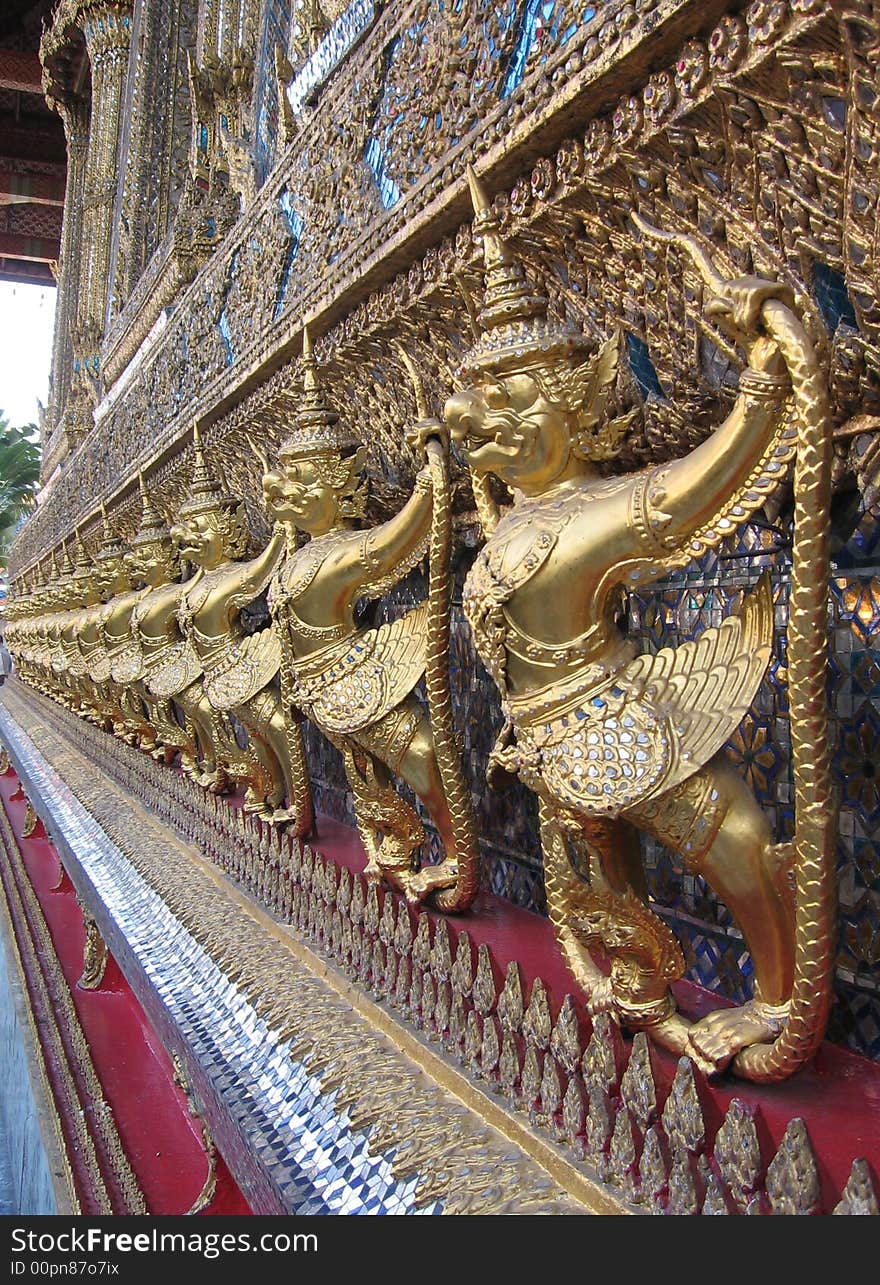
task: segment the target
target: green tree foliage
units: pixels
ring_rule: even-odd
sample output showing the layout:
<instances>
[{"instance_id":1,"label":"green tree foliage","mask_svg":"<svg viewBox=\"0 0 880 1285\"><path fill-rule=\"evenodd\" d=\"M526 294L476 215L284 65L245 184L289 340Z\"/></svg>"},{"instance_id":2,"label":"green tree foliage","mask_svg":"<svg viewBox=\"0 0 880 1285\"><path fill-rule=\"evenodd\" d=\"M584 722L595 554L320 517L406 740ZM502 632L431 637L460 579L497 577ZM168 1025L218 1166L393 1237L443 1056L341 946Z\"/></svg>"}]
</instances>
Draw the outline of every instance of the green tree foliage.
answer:
<instances>
[{"instance_id":1,"label":"green tree foliage","mask_svg":"<svg viewBox=\"0 0 880 1285\"><path fill-rule=\"evenodd\" d=\"M31 424L20 427L12 427L0 411L0 566L5 566L10 545L17 525L22 517L32 506L39 479L41 454L39 447L33 439L37 436L36 426Z\"/></svg>"}]
</instances>

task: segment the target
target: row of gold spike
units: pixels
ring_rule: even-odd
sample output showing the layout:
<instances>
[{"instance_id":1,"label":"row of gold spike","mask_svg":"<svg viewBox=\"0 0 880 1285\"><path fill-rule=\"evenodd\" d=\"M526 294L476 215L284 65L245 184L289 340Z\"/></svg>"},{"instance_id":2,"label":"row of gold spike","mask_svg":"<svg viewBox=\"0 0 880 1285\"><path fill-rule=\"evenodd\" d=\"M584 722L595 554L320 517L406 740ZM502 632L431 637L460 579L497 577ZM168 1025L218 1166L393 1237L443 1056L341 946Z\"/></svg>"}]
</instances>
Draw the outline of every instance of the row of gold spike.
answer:
<instances>
[{"instance_id":1,"label":"row of gold spike","mask_svg":"<svg viewBox=\"0 0 880 1285\"><path fill-rule=\"evenodd\" d=\"M430 1041L437 1042L474 1077L600 1179L636 1205L659 1214L809 1214L823 1211L816 1161L803 1120L793 1118L769 1161L761 1141L760 1114L734 1098L717 1130L708 1125L715 1113L703 1110L713 1091L688 1058L682 1058L667 1091L644 1033L629 1043L607 1014L588 1020L579 1002L567 994L554 1015L544 981L535 977L526 997L516 960L501 969L487 943L475 948L466 929L454 929L447 919L424 912L414 916L400 896L365 880L296 839L244 813L229 800L205 793L186 777L146 758L134 748L40 699L55 726L191 846L233 880L259 904ZM834 1213L880 1212L869 1166L857 1158Z\"/></svg>"}]
</instances>

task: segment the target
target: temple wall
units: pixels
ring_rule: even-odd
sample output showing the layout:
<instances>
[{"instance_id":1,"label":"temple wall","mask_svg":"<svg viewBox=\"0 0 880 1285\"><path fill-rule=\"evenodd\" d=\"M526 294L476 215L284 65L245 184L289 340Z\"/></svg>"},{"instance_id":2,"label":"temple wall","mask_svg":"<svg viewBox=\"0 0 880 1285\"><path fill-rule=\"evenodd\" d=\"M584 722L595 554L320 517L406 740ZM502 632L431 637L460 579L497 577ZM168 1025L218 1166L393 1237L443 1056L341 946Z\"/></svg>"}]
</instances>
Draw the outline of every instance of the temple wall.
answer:
<instances>
[{"instance_id":1,"label":"temple wall","mask_svg":"<svg viewBox=\"0 0 880 1285\"><path fill-rule=\"evenodd\" d=\"M87 542L95 534L99 499L124 531L135 520L134 469L142 466L169 514L190 467L186 436L197 418L225 479L248 500L256 546L264 532L248 435L270 452L283 433L295 369L291 359L304 315L319 332L332 395L370 446L377 515L402 502L413 474L413 457L403 441L412 395L389 347L393 335L411 334L435 407L442 401L468 321L459 289L475 263L461 180L465 159L478 159L492 179L504 221L562 311L594 333L624 327L631 361L629 399L640 411L629 454L634 462L664 458L680 439L698 440L729 403L737 358L699 317L698 299L680 256L647 256L628 232L627 209L636 205L656 223L696 222L736 267L756 263L791 280L830 368L840 437L839 474L859 478L868 439L845 433L877 403L875 309L861 261L875 124L868 103L874 16L844 18L820 5L608 4L577 17L558 3L548 19L534 6L441 5L424 0L404 7L353 4L310 62L282 4L254 10L236 48L246 61L252 98L215 88L240 114L226 129L192 116L192 179L179 177L183 55L205 58L186 6L137 6L117 209L117 236L110 302L93 426L16 544L12 572L26 572L77 525ZM872 705L873 519L868 495L842 522L832 607L835 772L841 799L842 910L834 1036L871 1057L880 1056L875 945L880 918L876 873L877 809L871 768L880 736ZM730 747L784 839L792 819L784 682L788 514L746 529L741 539L663 585L632 597L626 607L632 629L649 649L693 635L731 610L765 564L773 570L778 606L777 658L757 703ZM499 795L484 788L482 775L500 710L459 613L452 637L452 673L472 792L478 801L485 884L518 904L540 911L544 903L534 801L519 786ZM748 992L750 964L726 912L652 843L647 850L654 892L685 939L689 977L735 998ZM310 733L318 800L332 815L352 819L339 757ZM456 491L464 563L476 539L465 478ZM416 585L390 598L386 612L420 596ZM178 41L177 72L167 40Z\"/></svg>"},{"instance_id":2,"label":"temple wall","mask_svg":"<svg viewBox=\"0 0 880 1285\"><path fill-rule=\"evenodd\" d=\"M877 432L880 427L880 316L876 288L880 15L873 2L618 0L590 5L482 0L302 5L244 0L225 9L186 0L66 0L44 45L48 92L89 135L84 195L65 211L65 260L48 434L56 476L13 548L10 577L21 588L53 574L75 535L90 556L102 541L101 507L124 542L136 532L142 509L137 473L162 517L174 522L194 470L193 424L219 482L245 504L254 556L271 535L262 502L260 456L274 462L301 400L303 324L313 336L323 392L368 450L367 526L386 520L409 498L420 462L405 436L419 412L398 344L416 361L432 415L441 413L473 334L483 263L464 175L469 161L479 169L503 233L553 310L596 342L617 333L623 358L610 406L631 415L628 436L608 475L674 460L704 441L735 401L744 355L703 310L707 292L682 248L651 245L632 218L695 234L729 277L768 275L788 284L830 390L834 459L828 687L839 901L830 1041L880 1062L880 770ZM794 814L787 664L792 541L792 489L762 478L764 504L735 532L720 525L684 568L619 596L619 619L644 652L683 643L735 613L766 570L772 586L776 635L764 684L725 752L754 792L780 845L793 837ZM453 450L454 587L449 649L453 712L478 825L483 889L540 917L547 913L536 797L519 782L487 788L488 757L503 721L497 690L478 657L461 607L462 583L484 537L464 460ZM653 908L682 943L686 980L739 1004L753 993L753 962L730 914L701 879L652 839L641 838ZM353 801L339 752L311 725L305 742L318 812L353 827ZM424 562L361 616L374 625L398 618L426 595ZM109 38L95 27L97 10L114 14L113 57L96 78L82 69ZM424 812L434 860L441 846Z\"/></svg>"}]
</instances>

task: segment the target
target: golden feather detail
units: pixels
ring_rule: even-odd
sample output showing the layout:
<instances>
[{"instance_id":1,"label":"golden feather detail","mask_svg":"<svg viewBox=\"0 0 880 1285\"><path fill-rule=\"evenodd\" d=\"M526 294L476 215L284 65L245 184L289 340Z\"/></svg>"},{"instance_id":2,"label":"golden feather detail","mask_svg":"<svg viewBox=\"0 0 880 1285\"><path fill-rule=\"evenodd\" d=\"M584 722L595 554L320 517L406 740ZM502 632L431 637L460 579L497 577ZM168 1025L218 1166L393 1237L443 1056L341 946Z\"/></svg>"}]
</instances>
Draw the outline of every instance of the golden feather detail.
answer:
<instances>
[{"instance_id":1,"label":"golden feather detail","mask_svg":"<svg viewBox=\"0 0 880 1285\"><path fill-rule=\"evenodd\" d=\"M565 380L569 403L573 409L580 412L584 428L592 428L601 416L617 376L619 338L615 335L602 344L594 356L568 373Z\"/></svg>"}]
</instances>

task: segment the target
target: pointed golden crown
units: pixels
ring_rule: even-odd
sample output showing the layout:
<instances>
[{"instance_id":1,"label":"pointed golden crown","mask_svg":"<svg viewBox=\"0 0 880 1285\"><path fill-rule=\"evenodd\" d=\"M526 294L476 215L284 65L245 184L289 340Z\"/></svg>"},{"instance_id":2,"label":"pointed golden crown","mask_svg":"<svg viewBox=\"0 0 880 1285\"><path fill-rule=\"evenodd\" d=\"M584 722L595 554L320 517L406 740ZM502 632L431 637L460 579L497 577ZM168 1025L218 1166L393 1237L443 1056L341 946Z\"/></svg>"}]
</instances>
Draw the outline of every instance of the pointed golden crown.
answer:
<instances>
[{"instance_id":1,"label":"pointed golden crown","mask_svg":"<svg viewBox=\"0 0 880 1285\"><path fill-rule=\"evenodd\" d=\"M301 406L294 416L294 428L279 448L279 458L284 461L330 453L337 454L359 445L355 435L342 423L340 415L324 401L318 382L317 367L308 326L304 326L303 331L304 399Z\"/></svg>"},{"instance_id":2,"label":"pointed golden crown","mask_svg":"<svg viewBox=\"0 0 880 1285\"><path fill-rule=\"evenodd\" d=\"M58 572L59 578L66 580L72 577L74 568L70 559L66 543L62 541L61 550L62 548L62 557Z\"/></svg>"},{"instance_id":3,"label":"pointed golden crown","mask_svg":"<svg viewBox=\"0 0 880 1285\"><path fill-rule=\"evenodd\" d=\"M93 564L82 541L79 528L75 528L75 546L76 550L74 562L73 579L80 580L88 578L94 570Z\"/></svg>"},{"instance_id":4,"label":"pointed golden crown","mask_svg":"<svg viewBox=\"0 0 880 1285\"><path fill-rule=\"evenodd\" d=\"M147 491L142 470L138 469L138 481L142 507L142 515L138 529L131 541L131 548L141 548L148 545L170 542L171 538L168 525L153 503Z\"/></svg>"},{"instance_id":5,"label":"pointed golden crown","mask_svg":"<svg viewBox=\"0 0 880 1285\"><path fill-rule=\"evenodd\" d=\"M101 503L102 535L101 542L95 557L96 564L123 557L125 553L125 548L119 537L110 524L105 505Z\"/></svg>"},{"instance_id":6,"label":"pointed golden crown","mask_svg":"<svg viewBox=\"0 0 880 1285\"><path fill-rule=\"evenodd\" d=\"M475 216L474 233L483 243L485 274L483 305L478 314L478 323L482 333L474 346L465 356L459 369L459 377L466 381L480 374L516 370L553 358L580 355L594 347L589 339L570 324L547 317L548 299L527 281L523 268L498 231L498 224L485 191L472 166L468 164L467 175Z\"/></svg>"},{"instance_id":7,"label":"pointed golden crown","mask_svg":"<svg viewBox=\"0 0 880 1285\"><path fill-rule=\"evenodd\" d=\"M225 509L237 506L240 501L235 497L223 492L221 485L210 471L204 455L200 430L197 422L193 428L193 440L195 451L195 464L188 497L180 507L178 516L182 519L212 512L218 513Z\"/></svg>"}]
</instances>

